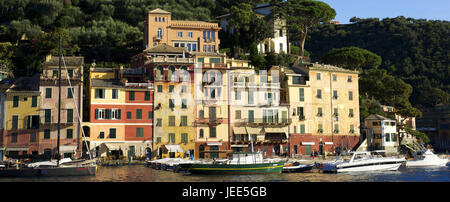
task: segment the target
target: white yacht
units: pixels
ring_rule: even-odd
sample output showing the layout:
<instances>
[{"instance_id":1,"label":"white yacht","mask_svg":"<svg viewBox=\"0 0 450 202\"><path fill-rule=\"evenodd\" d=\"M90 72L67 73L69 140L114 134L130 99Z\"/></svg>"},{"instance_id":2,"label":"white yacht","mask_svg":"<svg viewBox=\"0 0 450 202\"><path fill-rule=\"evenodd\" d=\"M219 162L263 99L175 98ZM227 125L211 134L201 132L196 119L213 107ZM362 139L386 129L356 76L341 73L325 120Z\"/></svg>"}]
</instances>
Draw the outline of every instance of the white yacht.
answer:
<instances>
[{"instance_id":1,"label":"white yacht","mask_svg":"<svg viewBox=\"0 0 450 202\"><path fill-rule=\"evenodd\" d=\"M446 166L447 162L448 164L448 159L446 158L440 158L429 149L427 149L424 153L422 150L422 152L415 155L414 160L407 161L406 164L407 167L416 167L435 166L439 167L442 166Z\"/></svg>"},{"instance_id":2,"label":"white yacht","mask_svg":"<svg viewBox=\"0 0 450 202\"><path fill-rule=\"evenodd\" d=\"M341 154L335 161L324 163L323 162L321 170L324 172L346 172L369 171L391 170L393 171L398 170L401 164L405 162L405 157L400 158L396 157L383 157L380 155L371 155L371 151L356 151L349 154L352 154L350 159L344 159L345 157ZM377 150L379 151L372 151L377 153L384 152L384 151Z\"/></svg>"}]
</instances>

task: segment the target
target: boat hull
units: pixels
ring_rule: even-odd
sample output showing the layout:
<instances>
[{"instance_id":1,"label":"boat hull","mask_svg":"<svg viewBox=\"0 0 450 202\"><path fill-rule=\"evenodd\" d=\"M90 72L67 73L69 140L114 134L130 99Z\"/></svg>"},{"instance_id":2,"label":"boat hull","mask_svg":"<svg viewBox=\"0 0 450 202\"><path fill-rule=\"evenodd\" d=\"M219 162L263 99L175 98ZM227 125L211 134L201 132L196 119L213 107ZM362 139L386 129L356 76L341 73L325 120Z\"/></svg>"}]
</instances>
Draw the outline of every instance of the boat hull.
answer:
<instances>
[{"instance_id":1,"label":"boat hull","mask_svg":"<svg viewBox=\"0 0 450 202\"><path fill-rule=\"evenodd\" d=\"M347 167L339 168L337 170L337 172L354 172L373 171L394 171L398 170L402 163L397 163L393 164L389 164L375 165L361 166L357 167L353 167L345 168Z\"/></svg>"},{"instance_id":2,"label":"boat hull","mask_svg":"<svg viewBox=\"0 0 450 202\"><path fill-rule=\"evenodd\" d=\"M10 169L1 169L0 172L0 177L53 177L76 176L95 176L97 170L97 166L90 166L88 167L74 167L44 168L32 168Z\"/></svg>"},{"instance_id":3,"label":"boat hull","mask_svg":"<svg viewBox=\"0 0 450 202\"><path fill-rule=\"evenodd\" d=\"M406 166L409 167L442 167L447 165L448 161L447 159L439 159L441 160L433 161L416 160L408 161L406 162Z\"/></svg>"},{"instance_id":4,"label":"boat hull","mask_svg":"<svg viewBox=\"0 0 450 202\"><path fill-rule=\"evenodd\" d=\"M224 164L180 164L180 169L185 170L193 174L281 174L284 162L280 161L272 163L248 164L238 164L234 165Z\"/></svg>"},{"instance_id":5,"label":"boat hull","mask_svg":"<svg viewBox=\"0 0 450 202\"><path fill-rule=\"evenodd\" d=\"M295 166L287 167L283 167L282 172L285 173L292 173L305 172L310 171L312 170L314 166L312 165L304 165L300 166Z\"/></svg>"},{"instance_id":6,"label":"boat hull","mask_svg":"<svg viewBox=\"0 0 450 202\"><path fill-rule=\"evenodd\" d=\"M377 161L373 161L354 163L346 163L338 162L326 163L322 164L321 169L324 172L353 172L374 171L394 171L398 170L401 165L405 162L404 159L400 159L402 160L389 160Z\"/></svg>"}]
</instances>

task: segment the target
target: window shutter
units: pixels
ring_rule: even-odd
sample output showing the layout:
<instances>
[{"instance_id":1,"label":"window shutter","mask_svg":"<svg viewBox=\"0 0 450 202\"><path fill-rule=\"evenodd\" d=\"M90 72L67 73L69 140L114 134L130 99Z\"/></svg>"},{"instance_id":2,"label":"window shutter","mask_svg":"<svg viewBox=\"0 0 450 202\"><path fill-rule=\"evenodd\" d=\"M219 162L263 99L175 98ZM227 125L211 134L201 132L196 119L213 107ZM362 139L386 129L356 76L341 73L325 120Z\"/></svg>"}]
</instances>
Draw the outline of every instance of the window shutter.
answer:
<instances>
[{"instance_id":1,"label":"window shutter","mask_svg":"<svg viewBox=\"0 0 450 202\"><path fill-rule=\"evenodd\" d=\"M97 120L98 119L99 111L98 109L95 109L95 119Z\"/></svg>"},{"instance_id":2,"label":"window shutter","mask_svg":"<svg viewBox=\"0 0 450 202\"><path fill-rule=\"evenodd\" d=\"M118 114L117 118L120 119L121 119L121 109L118 109L117 114L118 112Z\"/></svg>"}]
</instances>

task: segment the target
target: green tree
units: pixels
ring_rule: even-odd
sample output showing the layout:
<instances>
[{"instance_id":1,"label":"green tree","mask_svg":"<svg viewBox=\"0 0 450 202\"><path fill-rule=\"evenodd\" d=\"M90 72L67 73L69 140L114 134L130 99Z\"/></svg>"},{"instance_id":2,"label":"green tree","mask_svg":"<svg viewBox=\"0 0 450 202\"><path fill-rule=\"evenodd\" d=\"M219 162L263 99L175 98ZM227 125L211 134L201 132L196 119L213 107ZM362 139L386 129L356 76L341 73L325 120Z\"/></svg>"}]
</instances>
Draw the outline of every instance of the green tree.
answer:
<instances>
[{"instance_id":1,"label":"green tree","mask_svg":"<svg viewBox=\"0 0 450 202\"><path fill-rule=\"evenodd\" d=\"M288 30L296 32L299 36L300 40L299 42L300 46L300 56L304 57L305 43L309 29L313 26L321 23L327 23L336 16L335 10L325 3L320 1L304 0L288 0L286 1L274 1L273 3L275 6L273 13L276 18L281 17L281 19L285 19Z\"/></svg>"},{"instance_id":2,"label":"green tree","mask_svg":"<svg viewBox=\"0 0 450 202\"><path fill-rule=\"evenodd\" d=\"M402 80L396 78L391 75L387 74L387 70L374 69L370 69L363 72L360 77L359 82L359 89L361 95L367 95L368 97L372 97L380 101L380 103L393 106L397 109L399 114L408 117L421 117L421 112L417 109L412 106L409 100L411 94L413 89L412 86L406 83Z\"/></svg>"},{"instance_id":3,"label":"green tree","mask_svg":"<svg viewBox=\"0 0 450 202\"><path fill-rule=\"evenodd\" d=\"M342 67L347 69L358 70L373 68L377 68L381 64L382 60L380 56L367 50L352 46L353 47L346 47L337 49L335 48L326 53L321 59L321 62L324 63Z\"/></svg>"}]
</instances>

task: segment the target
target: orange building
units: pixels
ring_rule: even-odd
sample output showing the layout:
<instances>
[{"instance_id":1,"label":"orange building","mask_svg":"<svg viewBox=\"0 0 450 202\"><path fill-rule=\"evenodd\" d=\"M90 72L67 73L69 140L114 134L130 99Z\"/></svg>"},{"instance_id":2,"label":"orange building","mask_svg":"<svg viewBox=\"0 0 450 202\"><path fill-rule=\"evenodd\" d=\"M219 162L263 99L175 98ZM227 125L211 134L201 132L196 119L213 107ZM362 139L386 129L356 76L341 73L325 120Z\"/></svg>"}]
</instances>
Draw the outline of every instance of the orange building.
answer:
<instances>
[{"instance_id":1,"label":"orange building","mask_svg":"<svg viewBox=\"0 0 450 202\"><path fill-rule=\"evenodd\" d=\"M172 20L170 12L160 9L155 9L148 12L148 16L145 24L144 33L144 45L146 49L154 47L160 44L166 44L175 47L186 47L188 51L199 52L218 52L220 41L218 35L218 31L221 29L217 23L211 23L199 21L184 21Z\"/></svg>"}]
</instances>

